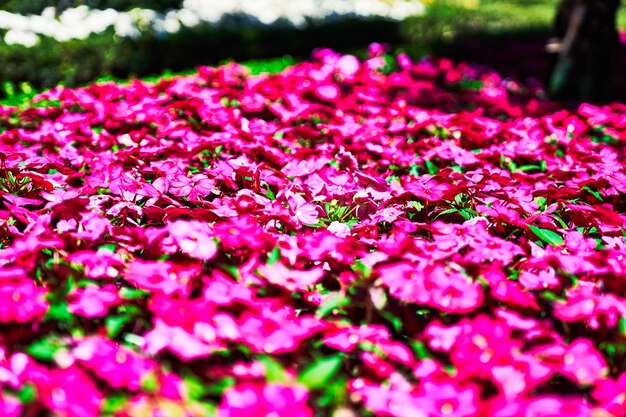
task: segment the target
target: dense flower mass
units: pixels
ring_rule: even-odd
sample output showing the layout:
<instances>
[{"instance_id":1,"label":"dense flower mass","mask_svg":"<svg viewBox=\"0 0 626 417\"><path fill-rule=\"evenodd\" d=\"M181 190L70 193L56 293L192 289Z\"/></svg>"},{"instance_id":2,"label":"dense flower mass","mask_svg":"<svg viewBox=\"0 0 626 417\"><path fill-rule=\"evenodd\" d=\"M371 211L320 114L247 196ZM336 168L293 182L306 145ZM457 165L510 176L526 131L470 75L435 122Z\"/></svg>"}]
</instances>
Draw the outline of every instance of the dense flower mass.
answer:
<instances>
[{"instance_id":1,"label":"dense flower mass","mask_svg":"<svg viewBox=\"0 0 626 417\"><path fill-rule=\"evenodd\" d=\"M98 83L80 89L57 88L37 96L28 106L0 108L0 415L122 416L538 416L542 415L616 417L626 414L626 146L626 106L618 104L563 109L545 100L538 86L505 79L485 68L431 58L413 63L407 56L389 57L382 45L373 45L366 61L324 49L315 52L312 59L273 75L250 76L245 68L233 63L217 68L201 67L194 75L169 78L158 82Z\"/></svg>"}]
</instances>

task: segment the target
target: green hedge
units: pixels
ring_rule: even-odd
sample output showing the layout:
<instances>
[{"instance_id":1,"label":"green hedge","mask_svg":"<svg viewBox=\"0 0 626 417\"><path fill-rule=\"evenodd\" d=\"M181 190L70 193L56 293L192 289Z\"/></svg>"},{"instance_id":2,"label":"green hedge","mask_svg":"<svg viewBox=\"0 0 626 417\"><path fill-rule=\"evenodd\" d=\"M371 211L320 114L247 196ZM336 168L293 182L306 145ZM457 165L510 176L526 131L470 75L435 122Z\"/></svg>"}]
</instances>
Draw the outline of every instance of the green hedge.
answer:
<instances>
[{"instance_id":1,"label":"green hedge","mask_svg":"<svg viewBox=\"0 0 626 417\"><path fill-rule=\"evenodd\" d=\"M166 70L179 71L201 65L214 65L226 59L247 60L289 55L299 58L308 57L313 49L320 47L331 47L339 51L352 52L366 48L368 44L375 41L396 43L400 41L398 23L385 20L360 20L355 19L320 25L301 30L285 28L254 28L231 30L204 25L189 29L183 29L176 34L165 37L146 35L136 40L118 38L112 29L84 40L74 40L62 43L43 36L39 44L29 48L17 45L8 45L0 41L0 82L10 82L16 84L27 82L37 89L52 87L60 83L70 86L80 85L108 75L124 79L132 76L143 77L159 74Z\"/></svg>"},{"instance_id":2,"label":"green hedge","mask_svg":"<svg viewBox=\"0 0 626 417\"><path fill-rule=\"evenodd\" d=\"M180 8L183 0L10 0L6 1L0 1L1 4L0 9L14 13L27 14L40 14L46 7L56 7L59 12L68 8L82 5L86 5L92 8L102 9L111 8L122 11L129 10L133 8L143 8L161 11L173 8L176 9Z\"/></svg>"}]
</instances>

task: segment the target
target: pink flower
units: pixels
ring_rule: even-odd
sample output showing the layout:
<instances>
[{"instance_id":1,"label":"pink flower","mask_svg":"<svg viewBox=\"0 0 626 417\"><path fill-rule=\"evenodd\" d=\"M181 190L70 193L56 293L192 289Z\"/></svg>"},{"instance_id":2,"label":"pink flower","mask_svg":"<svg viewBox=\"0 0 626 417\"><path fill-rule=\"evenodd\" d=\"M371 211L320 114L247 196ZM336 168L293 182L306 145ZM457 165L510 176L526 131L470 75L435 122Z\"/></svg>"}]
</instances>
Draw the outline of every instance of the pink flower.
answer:
<instances>
[{"instance_id":1,"label":"pink flower","mask_svg":"<svg viewBox=\"0 0 626 417\"><path fill-rule=\"evenodd\" d=\"M294 216L299 224L311 225L317 223L319 215L319 208L314 204L306 202L306 201L302 196L297 194L293 194L288 200L291 211Z\"/></svg>"},{"instance_id":2,"label":"pink flower","mask_svg":"<svg viewBox=\"0 0 626 417\"><path fill-rule=\"evenodd\" d=\"M48 305L46 301L47 292L45 288L36 286L32 280L25 279L14 282L0 282L0 323L26 323L30 321L41 319L48 310Z\"/></svg>"},{"instance_id":3,"label":"pink flower","mask_svg":"<svg viewBox=\"0 0 626 417\"><path fill-rule=\"evenodd\" d=\"M267 384L255 383L242 383L226 391L217 412L218 417L276 416L285 417L311 417L315 414L308 405L308 391L303 387L297 385L289 386L272 383Z\"/></svg>"},{"instance_id":4,"label":"pink flower","mask_svg":"<svg viewBox=\"0 0 626 417\"><path fill-rule=\"evenodd\" d=\"M617 416L626 414L626 373L621 373L617 379L603 379L596 381L592 394L593 398L600 403L600 407Z\"/></svg>"},{"instance_id":5,"label":"pink flower","mask_svg":"<svg viewBox=\"0 0 626 417\"><path fill-rule=\"evenodd\" d=\"M0 415L7 417L18 417L22 416L22 403L16 398L12 396L4 394L0 394Z\"/></svg>"},{"instance_id":6,"label":"pink flower","mask_svg":"<svg viewBox=\"0 0 626 417\"><path fill-rule=\"evenodd\" d=\"M258 269L259 272L269 283L280 286L291 292L297 291L301 291L316 284L322 279L325 274L322 268L317 267L305 271L289 269L282 262L278 262L271 265L261 265Z\"/></svg>"},{"instance_id":7,"label":"pink flower","mask_svg":"<svg viewBox=\"0 0 626 417\"><path fill-rule=\"evenodd\" d=\"M122 301L118 294L118 291L114 284L108 284L101 288L98 285L90 284L85 287L76 289L69 295L72 299L69 304L68 310L75 314L90 318L101 317L105 315L110 307L118 304Z\"/></svg>"},{"instance_id":8,"label":"pink flower","mask_svg":"<svg viewBox=\"0 0 626 417\"><path fill-rule=\"evenodd\" d=\"M39 401L52 411L68 417L96 417L100 415L104 397L89 376L76 366L65 369L56 369L50 370L32 364L28 372L29 379L36 387Z\"/></svg>"},{"instance_id":9,"label":"pink flower","mask_svg":"<svg viewBox=\"0 0 626 417\"><path fill-rule=\"evenodd\" d=\"M259 112L265 108L266 100L264 96L260 94L256 93L244 93L240 98L240 102L243 109L248 112Z\"/></svg>"},{"instance_id":10,"label":"pink flower","mask_svg":"<svg viewBox=\"0 0 626 417\"><path fill-rule=\"evenodd\" d=\"M217 254L217 245L213 239L211 229L205 224L198 222L191 222L179 220L168 225L168 231L180 249L185 253L195 258L205 261L213 259Z\"/></svg>"},{"instance_id":11,"label":"pink flower","mask_svg":"<svg viewBox=\"0 0 626 417\"><path fill-rule=\"evenodd\" d=\"M142 378L150 372L155 371L157 367L156 363L143 357L135 352L106 339L94 338L82 340L72 352L73 356L80 362L82 366L88 369L100 378L104 380L113 388L124 388L133 391L138 391L141 387Z\"/></svg>"},{"instance_id":12,"label":"pink flower","mask_svg":"<svg viewBox=\"0 0 626 417\"><path fill-rule=\"evenodd\" d=\"M602 356L596 349L591 341L584 339L578 339L566 348L563 358L563 367L561 371L565 376L582 385L591 385L596 381L605 377L608 373L608 367L605 360Z\"/></svg>"},{"instance_id":13,"label":"pink flower","mask_svg":"<svg viewBox=\"0 0 626 417\"><path fill-rule=\"evenodd\" d=\"M444 195L450 191L451 187L447 184L438 182L434 179L427 179L424 177L406 184L405 185L406 190L418 197L428 201L438 201L444 198Z\"/></svg>"},{"instance_id":14,"label":"pink flower","mask_svg":"<svg viewBox=\"0 0 626 417\"><path fill-rule=\"evenodd\" d=\"M479 283L473 282L467 277L462 274L439 265L422 267L417 267L404 263L381 267L378 272L381 276L384 284L388 287L391 295L399 300L431 306L452 313L462 313L471 311L481 305L483 297L482 289Z\"/></svg>"},{"instance_id":15,"label":"pink flower","mask_svg":"<svg viewBox=\"0 0 626 417\"><path fill-rule=\"evenodd\" d=\"M169 193L175 196L186 197L191 201L198 201L200 197L204 197L210 194L214 190L216 189L216 181L209 179L205 174L196 174L189 178L180 174L170 181Z\"/></svg>"},{"instance_id":16,"label":"pink flower","mask_svg":"<svg viewBox=\"0 0 626 417\"><path fill-rule=\"evenodd\" d=\"M251 216L246 215L238 217L232 221L219 223L214 226L214 230L215 236L223 247L230 249L236 249L246 247L254 250L258 250L266 245L268 239L255 218Z\"/></svg>"},{"instance_id":17,"label":"pink flower","mask_svg":"<svg viewBox=\"0 0 626 417\"><path fill-rule=\"evenodd\" d=\"M531 270L523 270L518 277L520 283L527 289L532 290L552 288L558 287L561 284L553 268L549 267L533 271Z\"/></svg>"},{"instance_id":18,"label":"pink flower","mask_svg":"<svg viewBox=\"0 0 626 417\"><path fill-rule=\"evenodd\" d=\"M623 297L618 297L612 294L596 294L596 284L585 281L580 281L578 286L569 290L564 302L559 301L554 304L554 316L559 319L568 322L582 321L587 324L593 329L597 329L602 325L612 328L618 324L619 318L626 316L626 308Z\"/></svg>"},{"instance_id":19,"label":"pink flower","mask_svg":"<svg viewBox=\"0 0 626 417\"><path fill-rule=\"evenodd\" d=\"M227 306L237 302L248 305L253 305L255 290L239 282L235 282L231 280L223 273L218 270L215 270L211 279L204 279L204 286L203 299L214 305L223 306Z\"/></svg>"},{"instance_id":20,"label":"pink flower","mask_svg":"<svg viewBox=\"0 0 626 417\"><path fill-rule=\"evenodd\" d=\"M463 387L451 382L440 383L425 381L423 384L423 392L427 405L424 409L429 409L429 415L434 415L466 417L476 416L480 415L479 392L474 386L470 385Z\"/></svg>"},{"instance_id":21,"label":"pink flower","mask_svg":"<svg viewBox=\"0 0 626 417\"><path fill-rule=\"evenodd\" d=\"M240 339L256 352L276 354L294 351L300 344L325 327L323 323L310 316L298 316L290 307L267 304L259 307L259 311L247 312L239 319L238 329L241 334Z\"/></svg>"},{"instance_id":22,"label":"pink flower","mask_svg":"<svg viewBox=\"0 0 626 417\"><path fill-rule=\"evenodd\" d=\"M70 255L69 260L74 263L85 266L85 276L89 278L115 278L120 274L118 269L122 267L122 261L112 252L106 249L101 249L96 252L90 251L84 251L76 252Z\"/></svg>"},{"instance_id":23,"label":"pink flower","mask_svg":"<svg viewBox=\"0 0 626 417\"><path fill-rule=\"evenodd\" d=\"M196 267L175 267L172 263L166 262L162 262L135 260L130 263L124 276L126 280L136 285L140 288L149 291L166 294L166 295L177 294L185 295L188 293L192 278L197 274L198 270Z\"/></svg>"},{"instance_id":24,"label":"pink flower","mask_svg":"<svg viewBox=\"0 0 626 417\"><path fill-rule=\"evenodd\" d=\"M376 343L389 340L391 337L388 330L384 327L379 325L364 325L359 327L351 326L337 329L326 334L324 338L324 343L328 346L344 352L350 352L362 342L367 341L367 342Z\"/></svg>"},{"instance_id":25,"label":"pink flower","mask_svg":"<svg viewBox=\"0 0 626 417\"><path fill-rule=\"evenodd\" d=\"M154 327L145 335L145 349L147 353L154 355L165 349L169 350L184 361L189 361L210 356L215 350L219 350L223 348L220 344L208 344L193 334L188 332L182 328L177 326L170 326L166 324L158 318Z\"/></svg>"}]
</instances>

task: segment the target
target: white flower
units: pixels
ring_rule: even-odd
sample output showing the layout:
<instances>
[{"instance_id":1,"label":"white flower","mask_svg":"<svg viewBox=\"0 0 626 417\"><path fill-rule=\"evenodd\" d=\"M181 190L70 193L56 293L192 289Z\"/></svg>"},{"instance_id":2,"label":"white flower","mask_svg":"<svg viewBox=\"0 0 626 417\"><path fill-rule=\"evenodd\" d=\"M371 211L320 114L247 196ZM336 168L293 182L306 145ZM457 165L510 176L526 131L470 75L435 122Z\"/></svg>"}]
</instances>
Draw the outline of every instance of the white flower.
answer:
<instances>
[{"instance_id":1,"label":"white flower","mask_svg":"<svg viewBox=\"0 0 626 417\"><path fill-rule=\"evenodd\" d=\"M339 19L343 16L370 18L375 16L387 19L400 20L412 15L424 13L424 5L415 0L223 0L185 0L180 10L170 10L164 14L153 10L135 8L126 13L111 9L103 10L90 9L86 6L80 6L66 10L57 17L55 8L45 8L41 15L19 15L0 10L0 29L9 30L5 35L5 43L33 46L38 42L39 35L48 36L61 41L73 39L84 39L92 34L101 33L113 26L117 36L135 38L145 31L164 35L176 33L183 27L194 27L202 23L213 24L235 25L235 29L242 25L287 25L293 27L304 27L310 21L316 22Z\"/></svg>"},{"instance_id":2,"label":"white flower","mask_svg":"<svg viewBox=\"0 0 626 417\"><path fill-rule=\"evenodd\" d=\"M16 30L9 30L5 35L5 43L16 45L14 44L22 45L27 47L31 47L35 45L39 42L39 37L35 33L31 32L22 31Z\"/></svg>"}]
</instances>

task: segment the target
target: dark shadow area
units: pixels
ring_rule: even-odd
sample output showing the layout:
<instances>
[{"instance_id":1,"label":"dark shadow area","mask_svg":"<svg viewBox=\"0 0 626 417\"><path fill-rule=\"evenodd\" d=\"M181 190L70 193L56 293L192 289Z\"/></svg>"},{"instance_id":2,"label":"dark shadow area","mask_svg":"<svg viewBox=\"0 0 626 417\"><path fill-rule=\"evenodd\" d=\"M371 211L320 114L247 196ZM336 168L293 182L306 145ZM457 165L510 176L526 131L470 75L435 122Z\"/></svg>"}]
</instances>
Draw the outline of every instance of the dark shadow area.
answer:
<instances>
[{"instance_id":1,"label":"dark shadow area","mask_svg":"<svg viewBox=\"0 0 626 417\"><path fill-rule=\"evenodd\" d=\"M329 47L343 52L365 50L370 43L377 41L394 45L402 43L399 22L381 18L365 19L349 16L333 16L325 22L313 22L305 28L300 29L284 24L265 26L252 16L231 15L225 17L223 22L217 25L204 24L193 28L184 28L175 34L164 36L145 34L138 39L118 38L111 29L83 40L73 40L61 43L49 38L41 38L39 45L29 48L23 46L0 44L0 82L22 83L27 82L37 89L52 87L60 83L70 86L81 85L106 76L121 78L155 76L166 70L178 71L191 69L199 65L215 65L227 59L244 60L271 58L290 55L297 59L306 59L316 47ZM247 22L247 25L236 25L237 22Z\"/></svg>"},{"instance_id":2,"label":"dark shadow area","mask_svg":"<svg viewBox=\"0 0 626 417\"><path fill-rule=\"evenodd\" d=\"M548 29L532 29L528 30L494 33L476 32L450 42L442 42L430 44L430 53L457 61L465 61L487 66L493 69L505 78L511 78L521 81L536 80L545 84L549 73L549 62L545 47L546 40L550 35ZM615 79L615 101L626 101L626 71L626 44L622 39L618 56L618 69ZM575 101L570 105L578 105Z\"/></svg>"},{"instance_id":3,"label":"dark shadow area","mask_svg":"<svg viewBox=\"0 0 626 417\"><path fill-rule=\"evenodd\" d=\"M391 44L402 43L398 22L382 19L361 19L343 16L323 24L314 24L302 29L285 26L271 26L263 27L258 21L246 29L237 30L217 29L206 26L193 29L184 29L167 39L161 39L157 37L144 38L133 45L137 67L131 69L130 73L139 74L155 74L165 68L177 71L204 64L215 64L226 59L244 60L268 58L288 55L302 59L308 58L313 50L320 47L327 47L343 52L363 50L372 42L383 42ZM241 19L250 17L236 16L229 16L228 19Z\"/></svg>"}]
</instances>

